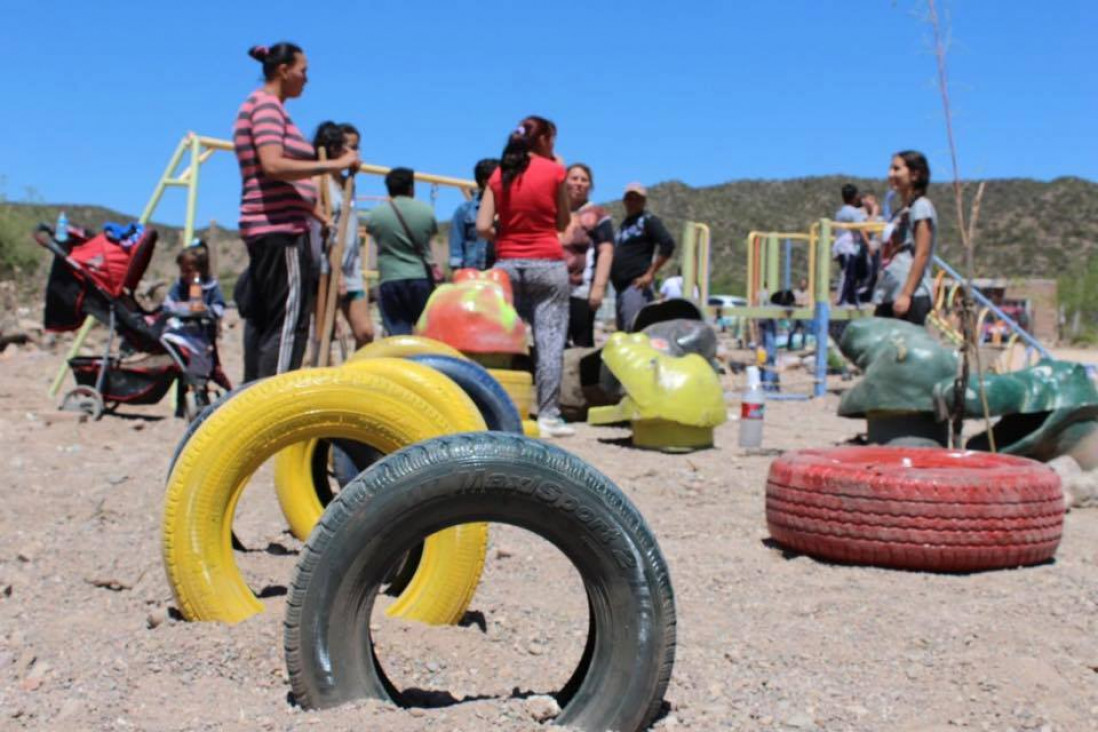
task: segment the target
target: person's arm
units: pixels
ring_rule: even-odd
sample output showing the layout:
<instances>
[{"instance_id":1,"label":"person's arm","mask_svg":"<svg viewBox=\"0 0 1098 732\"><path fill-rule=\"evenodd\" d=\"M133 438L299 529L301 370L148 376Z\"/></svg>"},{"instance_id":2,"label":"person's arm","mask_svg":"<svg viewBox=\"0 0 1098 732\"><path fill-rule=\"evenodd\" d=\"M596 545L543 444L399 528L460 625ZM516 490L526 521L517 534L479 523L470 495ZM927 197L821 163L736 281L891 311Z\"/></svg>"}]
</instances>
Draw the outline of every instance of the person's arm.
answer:
<instances>
[{"instance_id":1,"label":"person's arm","mask_svg":"<svg viewBox=\"0 0 1098 732\"><path fill-rule=\"evenodd\" d=\"M478 235L483 239L490 242L496 240L495 223L496 210L493 192L491 188L486 188L482 198L476 221L476 227Z\"/></svg>"},{"instance_id":2,"label":"person's arm","mask_svg":"<svg viewBox=\"0 0 1098 732\"><path fill-rule=\"evenodd\" d=\"M276 180L287 181L303 180L315 176L358 167L360 163L357 151L349 150L337 159L323 161L294 159L286 156L282 142L285 135L286 117L272 101L256 105L252 112L252 135L262 171L266 176Z\"/></svg>"},{"instance_id":3,"label":"person's arm","mask_svg":"<svg viewBox=\"0 0 1098 732\"><path fill-rule=\"evenodd\" d=\"M449 231L449 265L451 269L457 269L464 266L465 237L464 232L464 218L466 214L468 203L462 203L458 208L451 219Z\"/></svg>"},{"instance_id":4,"label":"person's arm","mask_svg":"<svg viewBox=\"0 0 1098 732\"><path fill-rule=\"evenodd\" d=\"M932 225L931 219L920 219L913 222L915 247L912 264L905 282L899 295L893 303L893 312L900 316L906 314L910 308L912 298L923 278L930 261L931 249Z\"/></svg>"},{"instance_id":5,"label":"person's arm","mask_svg":"<svg viewBox=\"0 0 1098 732\"><path fill-rule=\"evenodd\" d=\"M565 181L563 179L558 185L557 194L556 229L562 233L566 231L571 221L571 211L570 200L568 195Z\"/></svg>"},{"instance_id":6,"label":"person's arm","mask_svg":"<svg viewBox=\"0 0 1098 732\"><path fill-rule=\"evenodd\" d=\"M648 235L655 239L658 247L658 254L645 273L634 281L633 285L639 289L643 289L651 285L660 269L669 261L674 250L675 243L667 229L657 217L649 216L644 223Z\"/></svg>"},{"instance_id":7,"label":"person's arm","mask_svg":"<svg viewBox=\"0 0 1098 732\"><path fill-rule=\"evenodd\" d=\"M613 225L608 215L599 222L594 231L595 249L596 262L589 294L588 302L592 310L598 310L604 298L613 259L614 249L614 238Z\"/></svg>"},{"instance_id":8,"label":"person's arm","mask_svg":"<svg viewBox=\"0 0 1098 732\"><path fill-rule=\"evenodd\" d=\"M166 311L174 314L189 311L189 302L184 299L184 291L181 285L181 281L177 279L171 286L161 304L161 308Z\"/></svg>"},{"instance_id":9,"label":"person's arm","mask_svg":"<svg viewBox=\"0 0 1098 732\"><path fill-rule=\"evenodd\" d=\"M292 181L303 180L314 176L351 169L357 169L360 164L358 153L354 151L348 151L337 159L324 161L298 160L285 156L281 141L264 143L258 150L260 165L264 174L270 178L282 181Z\"/></svg>"},{"instance_id":10,"label":"person's arm","mask_svg":"<svg viewBox=\"0 0 1098 732\"><path fill-rule=\"evenodd\" d=\"M208 291L207 300L207 306L209 310L215 317L219 319L223 317L227 305L218 281L215 280L212 284Z\"/></svg>"}]
</instances>

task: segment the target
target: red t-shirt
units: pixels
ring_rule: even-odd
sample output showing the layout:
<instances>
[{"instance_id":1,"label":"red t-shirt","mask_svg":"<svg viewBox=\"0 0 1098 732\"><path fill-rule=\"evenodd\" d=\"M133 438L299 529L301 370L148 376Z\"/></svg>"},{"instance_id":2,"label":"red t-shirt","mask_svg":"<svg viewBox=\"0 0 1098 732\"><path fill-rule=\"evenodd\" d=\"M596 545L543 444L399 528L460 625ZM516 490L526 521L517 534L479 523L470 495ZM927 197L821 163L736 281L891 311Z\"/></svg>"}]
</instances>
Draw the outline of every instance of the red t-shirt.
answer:
<instances>
[{"instance_id":1,"label":"red t-shirt","mask_svg":"<svg viewBox=\"0 0 1098 732\"><path fill-rule=\"evenodd\" d=\"M558 190L566 175L565 167L556 162L537 155L531 157L527 169L513 180L508 190L503 190L501 172L498 168L489 179L488 186L492 191L499 217L499 232L495 243L497 259L535 259L562 260L564 256L556 225Z\"/></svg>"}]
</instances>

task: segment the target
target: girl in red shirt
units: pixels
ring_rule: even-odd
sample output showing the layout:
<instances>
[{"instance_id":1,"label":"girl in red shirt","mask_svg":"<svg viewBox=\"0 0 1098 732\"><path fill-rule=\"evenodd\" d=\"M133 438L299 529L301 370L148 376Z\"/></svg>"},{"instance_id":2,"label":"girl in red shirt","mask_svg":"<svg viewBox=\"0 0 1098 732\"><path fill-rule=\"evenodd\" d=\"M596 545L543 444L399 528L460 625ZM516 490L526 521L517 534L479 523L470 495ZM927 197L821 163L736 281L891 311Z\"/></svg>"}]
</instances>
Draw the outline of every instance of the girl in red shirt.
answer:
<instances>
[{"instance_id":1,"label":"girl in red shirt","mask_svg":"<svg viewBox=\"0 0 1098 732\"><path fill-rule=\"evenodd\" d=\"M531 325L536 349L536 380L538 396L538 425L542 436L559 437L574 434L574 430L564 423L560 415L559 402L564 348L568 330L570 281L559 236L570 223L570 205L565 185L566 171L560 158L554 154L557 126L544 118L531 116L524 119L509 136L498 168L489 179L477 217L477 233L487 240L494 240L497 258L496 267L506 272L511 280L516 308L520 316Z\"/></svg>"}]
</instances>

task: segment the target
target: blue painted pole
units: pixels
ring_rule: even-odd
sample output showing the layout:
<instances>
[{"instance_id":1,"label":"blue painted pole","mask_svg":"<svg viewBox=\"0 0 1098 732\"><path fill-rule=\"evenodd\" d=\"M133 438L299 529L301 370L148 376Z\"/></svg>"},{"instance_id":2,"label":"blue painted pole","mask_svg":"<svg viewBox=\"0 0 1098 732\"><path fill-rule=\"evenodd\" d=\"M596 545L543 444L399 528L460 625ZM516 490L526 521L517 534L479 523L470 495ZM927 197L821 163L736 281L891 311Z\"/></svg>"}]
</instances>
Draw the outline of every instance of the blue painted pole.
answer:
<instances>
[{"instance_id":1,"label":"blue painted pole","mask_svg":"<svg viewBox=\"0 0 1098 732\"><path fill-rule=\"evenodd\" d=\"M981 305L988 308L996 317L1002 321L1026 344L1040 353L1043 358L1049 359L1053 356L1044 346L977 289L973 286L972 290L973 298ZM966 278L963 277L939 256L935 255L933 262L957 282L964 282Z\"/></svg>"},{"instance_id":2,"label":"blue painted pole","mask_svg":"<svg viewBox=\"0 0 1098 732\"><path fill-rule=\"evenodd\" d=\"M814 387L814 396L819 397L825 396L827 392L827 386L830 304L825 300L818 300L815 305L815 313L813 323L813 330L816 340L816 375Z\"/></svg>"},{"instance_id":3,"label":"blue painted pole","mask_svg":"<svg viewBox=\"0 0 1098 732\"><path fill-rule=\"evenodd\" d=\"M783 290L788 291L792 290L791 281L792 240L785 238L784 243L783 281Z\"/></svg>"},{"instance_id":4,"label":"blue painted pole","mask_svg":"<svg viewBox=\"0 0 1098 732\"><path fill-rule=\"evenodd\" d=\"M763 371L762 378L764 391L778 391L779 387L779 375L777 371L777 321L772 319L762 321L761 329L767 358L766 367Z\"/></svg>"}]
</instances>

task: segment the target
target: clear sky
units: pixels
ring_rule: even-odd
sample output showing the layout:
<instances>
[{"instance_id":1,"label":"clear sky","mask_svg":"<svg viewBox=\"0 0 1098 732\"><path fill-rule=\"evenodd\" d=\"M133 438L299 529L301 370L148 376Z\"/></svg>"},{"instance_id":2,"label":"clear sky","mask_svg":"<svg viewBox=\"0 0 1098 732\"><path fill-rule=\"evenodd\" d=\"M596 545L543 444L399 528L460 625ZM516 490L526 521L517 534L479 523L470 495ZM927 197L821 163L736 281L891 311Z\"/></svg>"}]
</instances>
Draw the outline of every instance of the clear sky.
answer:
<instances>
[{"instance_id":1,"label":"clear sky","mask_svg":"<svg viewBox=\"0 0 1098 732\"><path fill-rule=\"evenodd\" d=\"M101 204L138 215L171 151L186 130L228 139L237 107L259 82L260 66L245 54L250 45L289 39L304 47L310 62L310 84L287 108L307 135L325 118L354 122L362 131L364 160L468 178L479 157L498 155L508 131L528 112L548 116L559 125L558 150L567 161L585 161L594 168L597 199L613 198L633 178L651 184L675 178L695 186L748 178L781 178L833 173L883 177L891 152L908 147L926 152L937 180L948 177L948 154L923 3L912 0L737 2L732 0L661 2L344 2L24 2L1 0L4 109L0 117L0 173L8 199L20 200L29 186L45 201ZM1098 177L1098 74L1094 57L1098 6L1093 0L941 0L951 28L951 80L962 172L967 177ZM232 155L220 152L203 168L199 218L235 226L240 182ZM170 191L156 219L181 222L183 192ZM447 219L458 198L445 192L438 199L438 217ZM381 193L376 181L359 192Z\"/></svg>"}]
</instances>

